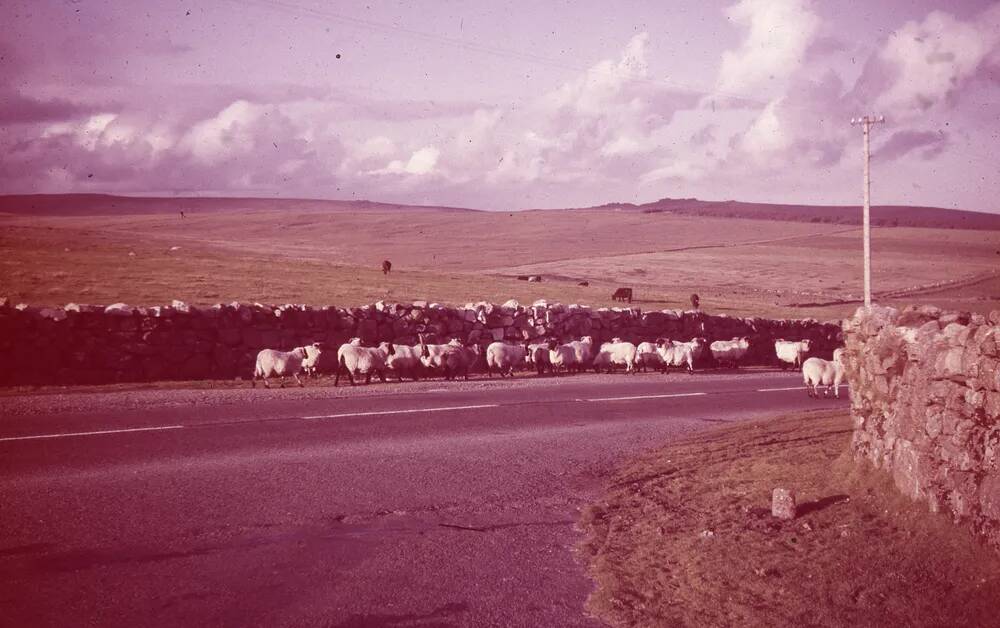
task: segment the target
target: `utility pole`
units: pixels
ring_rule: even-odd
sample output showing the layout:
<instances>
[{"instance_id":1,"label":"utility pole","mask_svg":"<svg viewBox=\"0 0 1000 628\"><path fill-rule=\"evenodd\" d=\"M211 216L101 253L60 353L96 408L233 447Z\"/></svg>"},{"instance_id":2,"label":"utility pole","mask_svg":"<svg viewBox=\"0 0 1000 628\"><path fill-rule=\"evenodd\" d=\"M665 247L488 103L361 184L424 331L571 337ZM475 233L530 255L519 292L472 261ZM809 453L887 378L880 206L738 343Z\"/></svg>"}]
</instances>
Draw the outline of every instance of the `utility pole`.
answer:
<instances>
[{"instance_id":1,"label":"utility pole","mask_svg":"<svg viewBox=\"0 0 1000 628\"><path fill-rule=\"evenodd\" d=\"M864 301L866 310L871 308L871 259L870 236L870 129L873 124L886 122L884 116L865 115L864 117L851 119L852 126L861 125L863 132L864 162L863 193L863 238L864 260Z\"/></svg>"}]
</instances>

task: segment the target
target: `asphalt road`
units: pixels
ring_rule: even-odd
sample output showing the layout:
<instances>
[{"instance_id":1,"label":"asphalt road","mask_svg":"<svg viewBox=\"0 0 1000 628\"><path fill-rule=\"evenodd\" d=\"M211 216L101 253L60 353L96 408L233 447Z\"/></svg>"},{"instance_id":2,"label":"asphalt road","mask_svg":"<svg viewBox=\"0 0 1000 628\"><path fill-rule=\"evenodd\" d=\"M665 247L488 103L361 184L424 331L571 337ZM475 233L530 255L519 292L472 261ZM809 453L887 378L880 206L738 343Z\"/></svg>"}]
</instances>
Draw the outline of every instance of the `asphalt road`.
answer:
<instances>
[{"instance_id":1,"label":"asphalt road","mask_svg":"<svg viewBox=\"0 0 1000 628\"><path fill-rule=\"evenodd\" d=\"M135 403L124 393L97 395L73 410L59 410L58 397L18 399L1 399L12 411L0 421L0 621L5 626L596 626L583 612L591 584L572 550L580 538L574 527L580 508L600 495L601 482L623 457L716 424L791 411L848 405L846 399L816 401L804 395L798 374L758 373L732 376L584 376L506 383L448 385L440 382L368 388L352 397L336 389L256 393L170 392Z\"/></svg>"}]
</instances>

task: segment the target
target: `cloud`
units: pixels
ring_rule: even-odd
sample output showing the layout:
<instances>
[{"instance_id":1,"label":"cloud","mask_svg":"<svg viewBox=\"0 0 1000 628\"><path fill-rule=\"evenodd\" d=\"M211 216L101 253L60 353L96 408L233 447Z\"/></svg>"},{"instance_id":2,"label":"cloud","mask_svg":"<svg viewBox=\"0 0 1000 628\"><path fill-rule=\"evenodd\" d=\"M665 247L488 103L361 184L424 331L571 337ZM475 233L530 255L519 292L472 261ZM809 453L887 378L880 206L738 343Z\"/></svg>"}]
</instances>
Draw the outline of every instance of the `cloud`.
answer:
<instances>
[{"instance_id":1,"label":"cloud","mask_svg":"<svg viewBox=\"0 0 1000 628\"><path fill-rule=\"evenodd\" d=\"M692 146L699 148L711 144L715 142L718 126L714 124L708 124L692 134L689 140Z\"/></svg>"},{"instance_id":2,"label":"cloud","mask_svg":"<svg viewBox=\"0 0 1000 628\"><path fill-rule=\"evenodd\" d=\"M814 13L808 0L742 0L726 9L726 16L747 33L739 48L723 52L717 85L717 89L723 93L733 93L738 95L757 92L762 89L780 89L783 80L794 73L801 65L820 23L818 16Z\"/></svg>"},{"instance_id":3,"label":"cloud","mask_svg":"<svg viewBox=\"0 0 1000 628\"><path fill-rule=\"evenodd\" d=\"M63 98L40 99L27 96L16 90L2 90L0 94L0 124L18 124L46 122L70 119L78 117L101 110L106 110L113 105L95 105L87 103L76 102Z\"/></svg>"},{"instance_id":4,"label":"cloud","mask_svg":"<svg viewBox=\"0 0 1000 628\"><path fill-rule=\"evenodd\" d=\"M400 160L392 160L384 169L376 170L371 174L408 174L421 176L433 173L440 155L440 150L432 146L427 146L415 151L405 163Z\"/></svg>"},{"instance_id":5,"label":"cloud","mask_svg":"<svg viewBox=\"0 0 1000 628\"><path fill-rule=\"evenodd\" d=\"M893 133L873 154L873 159L889 161L898 159L917 149L926 148L922 153L924 159L936 156L943 150L948 141L948 135L942 132L906 130Z\"/></svg>"},{"instance_id":6,"label":"cloud","mask_svg":"<svg viewBox=\"0 0 1000 628\"><path fill-rule=\"evenodd\" d=\"M443 157L456 180L483 179L492 186L535 185L541 182L599 187L603 181L618 180L657 165L664 149L662 137L676 112L694 106L698 100L697 95L667 85L650 76L648 61L650 39L648 33L639 33L628 41L617 57L603 60L519 109L511 111L481 109L458 135L454 148L456 159L446 152Z\"/></svg>"},{"instance_id":7,"label":"cloud","mask_svg":"<svg viewBox=\"0 0 1000 628\"><path fill-rule=\"evenodd\" d=\"M934 107L949 105L959 98L970 82L989 72L990 60L1000 58L1000 4L994 4L970 21L963 21L943 11L933 11L920 21L910 21L889 35L879 51L869 59L853 93L853 99L890 114L895 119L911 120Z\"/></svg>"}]
</instances>

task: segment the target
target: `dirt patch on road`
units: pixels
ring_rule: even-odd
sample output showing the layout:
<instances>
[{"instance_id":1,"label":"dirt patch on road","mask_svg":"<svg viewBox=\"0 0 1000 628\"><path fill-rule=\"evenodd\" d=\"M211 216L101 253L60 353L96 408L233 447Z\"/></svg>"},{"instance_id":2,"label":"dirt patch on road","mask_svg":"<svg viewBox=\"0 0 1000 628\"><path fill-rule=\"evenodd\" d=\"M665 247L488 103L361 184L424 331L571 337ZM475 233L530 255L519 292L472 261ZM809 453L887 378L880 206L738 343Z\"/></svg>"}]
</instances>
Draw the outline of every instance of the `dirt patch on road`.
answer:
<instances>
[{"instance_id":1,"label":"dirt patch on road","mask_svg":"<svg viewBox=\"0 0 1000 628\"><path fill-rule=\"evenodd\" d=\"M615 626L688 625L845 626L977 626L996 625L1000 591L1000 559L947 519L899 495L884 475L855 467L847 450L851 420L843 411L825 411L725 427L655 451L625 465L611 480L606 498L585 510L581 523L588 537L581 547L597 585L588 602L588 611ZM784 522L770 517L770 492L775 487L789 487L798 493L800 515Z\"/></svg>"}]
</instances>

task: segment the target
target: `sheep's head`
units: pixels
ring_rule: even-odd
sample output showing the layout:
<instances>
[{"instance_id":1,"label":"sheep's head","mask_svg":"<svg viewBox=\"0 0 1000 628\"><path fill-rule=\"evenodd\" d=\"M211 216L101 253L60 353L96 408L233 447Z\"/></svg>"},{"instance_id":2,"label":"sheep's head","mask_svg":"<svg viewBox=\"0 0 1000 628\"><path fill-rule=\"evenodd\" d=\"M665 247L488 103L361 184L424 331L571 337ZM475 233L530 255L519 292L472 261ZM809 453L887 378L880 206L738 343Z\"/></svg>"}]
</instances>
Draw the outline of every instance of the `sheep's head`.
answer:
<instances>
[{"instance_id":1,"label":"sheep's head","mask_svg":"<svg viewBox=\"0 0 1000 628\"><path fill-rule=\"evenodd\" d=\"M660 337L662 338L657 338L655 343L657 347L661 347L665 345L668 341L668 339L664 338Z\"/></svg>"},{"instance_id":2,"label":"sheep's head","mask_svg":"<svg viewBox=\"0 0 1000 628\"><path fill-rule=\"evenodd\" d=\"M420 348L420 357L425 358L429 358L430 356L429 348L426 344L421 341Z\"/></svg>"},{"instance_id":3,"label":"sheep's head","mask_svg":"<svg viewBox=\"0 0 1000 628\"><path fill-rule=\"evenodd\" d=\"M290 353L294 356L298 358L303 359L307 357L307 352L305 347L295 347Z\"/></svg>"},{"instance_id":4,"label":"sheep's head","mask_svg":"<svg viewBox=\"0 0 1000 628\"><path fill-rule=\"evenodd\" d=\"M554 339L550 339L547 344L550 351L555 350L558 345L557 341Z\"/></svg>"},{"instance_id":5,"label":"sheep's head","mask_svg":"<svg viewBox=\"0 0 1000 628\"><path fill-rule=\"evenodd\" d=\"M394 345L390 342L383 342L379 344L379 349L384 352L388 355L395 355L395 350Z\"/></svg>"},{"instance_id":6,"label":"sheep's head","mask_svg":"<svg viewBox=\"0 0 1000 628\"><path fill-rule=\"evenodd\" d=\"M593 340L592 336L587 335L589 336L584 336L580 339L582 343L592 344Z\"/></svg>"},{"instance_id":7,"label":"sheep's head","mask_svg":"<svg viewBox=\"0 0 1000 628\"><path fill-rule=\"evenodd\" d=\"M805 351L809 351L811 348L811 341L810 339L806 339L802 341L802 346Z\"/></svg>"}]
</instances>

